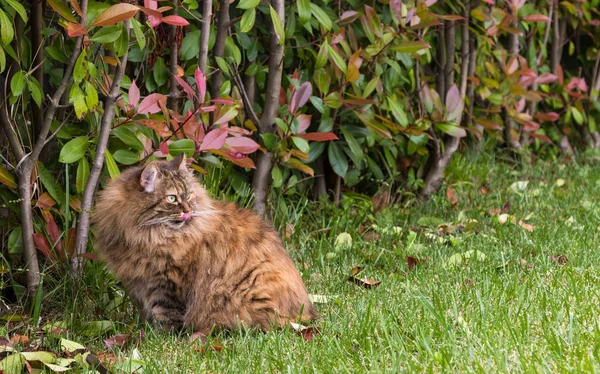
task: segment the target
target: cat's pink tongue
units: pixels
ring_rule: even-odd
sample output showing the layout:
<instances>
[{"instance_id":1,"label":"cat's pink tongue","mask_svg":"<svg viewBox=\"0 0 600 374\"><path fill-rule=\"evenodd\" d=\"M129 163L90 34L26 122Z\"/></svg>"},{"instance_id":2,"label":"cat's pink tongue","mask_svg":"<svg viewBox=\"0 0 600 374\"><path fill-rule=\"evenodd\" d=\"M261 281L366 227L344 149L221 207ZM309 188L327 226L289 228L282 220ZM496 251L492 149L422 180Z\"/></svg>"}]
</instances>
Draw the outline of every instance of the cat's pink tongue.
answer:
<instances>
[{"instance_id":1,"label":"cat's pink tongue","mask_svg":"<svg viewBox=\"0 0 600 374\"><path fill-rule=\"evenodd\" d=\"M182 214L179 219L181 223L182 222L187 221L192 218L192 216L191 212L186 212L188 213L182 213Z\"/></svg>"}]
</instances>

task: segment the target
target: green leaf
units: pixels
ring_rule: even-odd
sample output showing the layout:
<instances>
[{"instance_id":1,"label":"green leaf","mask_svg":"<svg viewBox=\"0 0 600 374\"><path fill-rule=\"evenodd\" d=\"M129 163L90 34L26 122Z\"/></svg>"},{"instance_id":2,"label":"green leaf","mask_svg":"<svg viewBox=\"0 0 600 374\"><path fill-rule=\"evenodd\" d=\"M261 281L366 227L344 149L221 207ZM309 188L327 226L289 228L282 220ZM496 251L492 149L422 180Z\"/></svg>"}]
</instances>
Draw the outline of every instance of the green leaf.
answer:
<instances>
[{"instance_id":1,"label":"green leaf","mask_svg":"<svg viewBox=\"0 0 600 374\"><path fill-rule=\"evenodd\" d=\"M310 151L310 147L308 142L304 139L294 136L291 137L291 138L293 142L299 150L303 152L308 154Z\"/></svg>"},{"instance_id":2,"label":"green leaf","mask_svg":"<svg viewBox=\"0 0 600 374\"><path fill-rule=\"evenodd\" d=\"M65 205L65 193L61 186L57 183L54 176L39 162L37 165L38 170L38 174L43 185L52 198L61 205Z\"/></svg>"},{"instance_id":3,"label":"green leaf","mask_svg":"<svg viewBox=\"0 0 600 374\"><path fill-rule=\"evenodd\" d=\"M21 352L21 356L22 354L26 361L36 361L44 363L48 363L52 364L52 363L56 362L56 356L53 354L49 352L41 351L33 351L31 352Z\"/></svg>"},{"instance_id":4,"label":"green leaf","mask_svg":"<svg viewBox=\"0 0 600 374\"><path fill-rule=\"evenodd\" d=\"M333 142L329 144L328 151L328 155L330 163L335 173L341 177L344 178L348 170L348 162L346 157L342 151L337 143Z\"/></svg>"},{"instance_id":5,"label":"green leaf","mask_svg":"<svg viewBox=\"0 0 600 374\"><path fill-rule=\"evenodd\" d=\"M131 151L119 149L115 152L113 156L116 161L124 165L130 165L134 164L139 161L139 158L137 153Z\"/></svg>"},{"instance_id":6,"label":"green leaf","mask_svg":"<svg viewBox=\"0 0 600 374\"><path fill-rule=\"evenodd\" d=\"M64 1L60 0L48 0L48 4L58 13L67 20L71 22L77 23L76 19L73 15L70 8L69 7Z\"/></svg>"},{"instance_id":7,"label":"green leaf","mask_svg":"<svg viewBox=\"0 0 600 374\"><path fill-rule=\"evenodd\" d=\"M175 157L182 153L186 154L186 157L192 157L194 153L195 149L195 145L193 141L189 139L183 139L175 141L168 146L170 154Z\"/></svg>"},{"instance_id":8,"label":"green leaf","mask_svg":"<svg viewBox=\"0 0 600 374\"><path fill-rule=\"evenodd\" d=\"M37 79L38 78L32 77L34 76L29 76L27 79L27 85L33 99L39 108L40 107L41 107L44 94L41 86Z\"/></svg>"},{"instance_id":9,"label":"green leaf","mask_svg":"<svg viewBox=\"0 0 600 374\"><path fill-rule=\"evenodd\" d=\"M275 147L278 143L278 138L274 134L266 133L267 134L262 134L260 135L263 141L264 146L270 151L273 151Z\"/></svg>"},{"instance_id":10,"label":"green leaf","mask_svg":"<svg viewBox=\"0 0 600 374\"><path fill-rule=\"evenodd\" d=\"M141 23L134 18L131 18L130 22L134 31L135 36L140 49L144 49L146 44L146 39L141 27L142 27Z\"/></svg>"},{"instance_id":11,"label":"green leaf","mask_svg":"<svg viewBox=\"0 0 600 374\"><path fill-rule=\"evenodd\" d=\"M227 63L223 58L216 56L215 55L215 60L217 63L223 74L224 74L227 76L229 76L229 68Z\"/></svg>"},{"instance_id":12,"label":"green leaf","mask_svg":"<svg viewBox=\"0 0 600 374\"><path fill-rule=\"evenodd\" d=\"M84 350L87 348L86 347L76 342L62 338L60 341L61 350L69 352L74 352L78 350Z\"/></svg>"},{"instance_id":13,"label":"green leaf","mask_svg":"<svg viewBox=\"0 0 600 374\"><path fill-rule=\"evenodd\" d=\"M105 154L105 162L110 176L112 180L114 180L118 178L120 174L120 171L111 153L107 150Z\"/></svg>"},{"instance_id":14,"label":"green leaf","mask_svg":"<svg viewBox=\"0 0 600 374\"><path fill-rule=\"evenodd\" d=\"M583 124L585 120L583 115L575 106L571 107L571 111L573 118L578 125L582 125Z\"/></svg>"},{"instance_id":15,"label":"green leaf","mask_svg":"<svg viewBox=\"0 0 600 374\"><path fill-rule=\"evenodd\" d=\"M103 44L111 43L117 40L121 36L122 30L120 26L114 25L116 26L109 26L101 28L89 39L92 41Z\"/></svg>"},{"instance_id":16,"label":"green leaf","mask_svg":"<svg viewBox=\"0 0 600 374\"><path fill-rule=\"evenodd\" d=\"M5 12L0 8L0 32L1 40L4 45L10 44L14 37L14 32L13 25L11 21Z\"/></svg>"},{"instance_id":17,"label":"green leaf","mask_svg":"<svg viewBox=\"0 0 600 374\"><path fill-rule=\"evenodd\" d=\"M244 33L251 31L254 25L256 16L256 9L252 8L254 9L249 9L247 10L243 13L240 25L240 31Z\"/></svg>"},{"instance_id":18,"label":"green leaf","mask_svg":"<svg viewBox=\"0 0 600 374\"><path fill-rule=\"evenodd\" d=\"M85 89L86 95L85 97L86 105L89 111L95 110L99 103L99 100L97 92L95 88L90 82L86 80L85 83Z\"/></svg>"},{"instance_id":19,"label":"green leaf","mask_svg":"<svg viewBox=\"0 0 600 374\"><path fill-rule=\"evenodd\" d=\"M328 15L326 13L320 6L316 4L311 2L310 5L313 16L316 18L318 22L326 31L330 31L332 27L332 22Z\"/></svg>"},{"instance_id":20,"label":"green leaf","mask_svg":"<svg viewBox=\"0 0 600 374\"><path fill-rule=\"evenodd\" d=\"M326 45L328 52L329 56L331 57L338 68L345 74L347 70L347 66L346 63L339 53L332 47L328 44Z\"/></svg>"},{"instance_id":21,"label":"green leaf","mask_svg":"<svg viewBox=\"0 0 600 374\"><path fill-rule=\"evenodd\" d=\"M74 108L76 113L76 116L80 119L84 117L87 111L87 108L85 95L81 89L76 83L71 86L69 101L74 104Z\"/></svg>"},{"instance_id":22,"label":"green leaf","mask_svg":"<svg viewBox=\"0 0 600 374\"><path fill-rule=\"evenodd\" d=\"M261 0L240 0L240 1L236 7L236 8L241 9L247 10L256 8L259 5L260 1Z\"/></svg>"},{"instance_id":23,"label":"green leaf","mask_svg":"<svg viewBox=\"0 0 600 374\"><path fill-rule=\"evenodd\" d=\"M12 189L15 189L17 186L14 175L0 165L0 183L1 183L7 186Z\"/></svg>"},{"instance_id":24,"label":"green leaf","mask_svg":"<svg viewBox=\"0 0 600 374\"><path fill-rule=\"evenodd\" d=\"M285 39L285 33L284 29L283 24L278 14L275 10L270 4L269 6L270 10L270 14L273 25L273 27L278 38L278 44L280 45L284 45Z\"/></svg>"},{"instance_id":25,"label":"green leaf","mask_svg":"<svg viewBox=\"0 0 600 374\"><path fill-rule=\"evenodd\" d=\"M12 95L16 97L17 96L21 95L23 91L25 83L25 78L24 80L25 75L23 71L21 70L16 73L13 76L10 83Z\"/></svg>"},{"instance_id":26,"label":"green leaf","mask_svg":"<svg viewBox=\"0 0 600 374\"><path fill-rule=\"evenodd\" d=\"M459 137L465 137L466 133L465 129L455 125L447 123L439 123L435 125L438 129L452 136Z\"/></svg>"},{"instance_id":27,"label":"green leaf","mask_svg":"<svg viewBox=\"0 0 600 374\"><path fill-rule=\"evenodd\" d=\"M409 123L408 118L404 109L398 100L396 95L387 98L388 107L389 107L397 122L403 127L407 127Z\"/></svg>"},{"instance_id":28,"label":"green leaf","mask_svg":"<svg viewBox=\"0 0 600 374\"><path fill-rule=\"evenodd\" d=\"M364 159L364 156L362 148L353 135L348 129L343 126L342 125L341 130L345 139L349 146L351 151L358 160L360 160Z\"/></svg>"},{"instance_id":29,"label":"green leaf","mask_svg":"<svg viewBox=\"0 0 600 374\"><path fill-rule=\"evenodd\" d=\"M406 41L398 44L393 45L390 47L392 51L404 53L414 53L422 50L432 48L428 43L421 41Z\"/></svg>"},{"instance_id":30,"label":"green leaf","mask_svg":"<svg viewBox=\"0 0 600 374\"><path fill-rule=\"evenodd\" d=\"M27 22L27 14L25 8L18 1L14 0L5 0L20 16L22 18L23 22Z\"/></svg>"},{"instance_id":31,"label":"green leaf","mask_svg":"<svg viewBox=\"0 0 600 374\"><path fill-rule=\"evenodd\" d=\"M114 135L122 141L127 145L137 150L143 150L144 146L140 140L134 134L129 127L124 126L120 126L112 129L112 134Z\"/></svg>"},{"instance_id":32,"label":"green leaf","mask_svg":"<svg viewBox=\"0 0 600 374\"><path fill-rule=\"evenodd\" d=\"M85 48L81 53L76 62L74 67L73 74L73 78L76 83L80 82L86 77L87 73L87 60L86 58L87 56Z\"/></svg>"},{"instance_id":33,"label":"green leaf","mask_svg":"<svg viewBox=\"0 0 600 374\"><path fill-rule=\"evenodd\" d=\"M301 26L302 25L303 25L311 21L311 8L310 6L311 2L310 0L297 0L296 5L297 3L298 12Z\"/></svg>"},{"instance_id":34,"label":"green leaf","mask_svg":"<svg viewBox=\"0 0 600 374\"><path fill-rule=\"evenodd\" d=\"M375 177L379 180L384 180L384 175L381 169L377 163L372 159L368 156L366 156L367 161L369 168Z\"/></svg>"},{"instance_id":35,"label":"green leaf","mask_svg":"<svg viewBox=\"0 0 600 374\"><path fill-rule=\"evenodd\" d=\"M107 320L103 320L101 321L94 321L86 323L81 328L78 332L85 336L97 338L99 336L103 335L108 332L114 329L114 322Z\"/></svg>"},{"instance_id":36,"label":"green leaf","mask_svg":"<svg viewBox=\"0 0 600 374\"><path fill-rule=\"evenodd\" d=\"M90 173L90 167L88 162L86 158L82 157L78 165L76 177L76 190L78 194L82 194L84 190L88 180Z\"/></svg>"},{"instance_id":37,"label":"green leaf","mask_svg":"<svg viewBox=\"0 0 600 374\"><path fill-rule=\"evenodd\" d=\"M157 83L159 87L164 85L168 82L169 78L169 72L164 60L161 56L156 61L152 70L154 79L156 83Z\"/></svg>"},{"instance_id":38,"label":"green leaf","mask_svg":"<svg viewBox=\"0 0 600 374\"><path fill-rule=\"evenodd\" d=\"M273 187L278 188L282 187L283 181L283 175L281 170L276 164L272 169L271 174L273 181Z\"/></svg>"},{"instance_id":39,"label":"green leaf","mask_svg":"<svg viewBox=\"0 0 600 374\"><path fill-rule=\"evenodd\" d=\"M180 53L181 60L185 61L190 60L197 57L199 53L201 32L199 29L195 31L191 32L184 37L181 48Z\"/></svg>"},{"instance_id":40,"label":"green leaf","mask_svg":"<svg viewBox=\"0 0 600 374\"><path fill-rule=\"evenodd\" d=\"M87 150L88 144L88 136L79 136L65 144L60 151L59 160L62 163L70 164L75 162L82 158Z\"/></svg>"},{"instance_id":41,"label":"green leaf","mask_svg":"<svg viewBox=\"0 0 600 374\"><path fill-rule=\"evenodd\" d=\"M3 49L0 45L0 73L1 73L5 70L6 66L6 57Z\"/></svg>"},{"instance_id":42,"label":"green leaf","mask_svg":"<svg viewBox=\"0 0 600 374\"><path fill-rule=\"evenodd\" d=\"M9 236L8 241L8 253L11 255L18 255L22 253L23 247L22 228L23 227L19 226L14 228Z\"/></svg>"},{"instance_id":43,"label":"green leaf","mask_svg":"<svg viewBox=\"0 0 600 374\"><path fill-rule=\"evenodd\" d=\"M25 364L25 359L22 354L18 353L7 356L4 360L0 361L0 369L3 373L12 374L18 374L23 372Z\"/></svg>"}]
</instances>

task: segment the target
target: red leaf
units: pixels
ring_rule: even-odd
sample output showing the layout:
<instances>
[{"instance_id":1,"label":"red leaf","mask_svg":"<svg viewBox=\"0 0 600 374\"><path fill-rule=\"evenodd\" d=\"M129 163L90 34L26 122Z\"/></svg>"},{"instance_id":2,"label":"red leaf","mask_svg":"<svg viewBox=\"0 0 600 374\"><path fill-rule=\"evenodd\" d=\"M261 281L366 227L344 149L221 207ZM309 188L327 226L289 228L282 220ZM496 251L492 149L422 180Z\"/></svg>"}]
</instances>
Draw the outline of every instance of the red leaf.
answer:
<instances>
[{"instance_id":1,"label":"red leaf","mask_svg":"<svg viewBox=\"0 0 600 374\"><path fill-rule=\"evenodd\" d=\"M73 22L69 22L67 30L70 37L74 37L83 35L87 34L87 29L83 26L79 24Z\"/></svg>"},{"instance_id":2,"label":"red leaf","mask_svg":"<svg viewBox=\"0 0 600 374\"><path fill-rule=\"evenodd\" d=\"M198 88L199 94L199 98L200 102L204 102L205 97L206 93L206 78L200 69L199 66L196 70L194 75L196 83Z\"/></svg>"},{"instance_id":3,"label":"red leaf","mask_svg":"<svg viewBox=\"0 0 600 374\"><path fill-rule=\"evenodd\" d=\"M279 105L282 106L286 104L287 102L286 92L285 91L283 87L281 87L278 101L279 101Z\"/></svg>"},{"instance_id":4,"label":"red leaf","mask_svg":"<svg viewBox=\"0 0 600 374\"><path fill-rule=\"evenodd\" d=\"M358 12L351 10L347 10L349 11L344 11L338 20L335 22L339 24L339 25L343 25L351 23L355 21L358 17ZM401 0L391 0L399 2Z\"/></svg>"},{"instance_id":5,"label":"red leaf","mask_svg":"<svg viewBox=\"0 0 600 374\"><path fill-rule=\"evenodd\" d=\"M496 122L492 120L483 118L475 118L475 122L485 128L491 130L501 130L501 129L500 125Z\"/></svg>"},{"instance_id":6,"label":"red leaf","mask_svg":"<svg viewBox=\"0 0 600 374\"><path fill-rule=\"evenodd\" d=\"M144 7L138 6L139 9L147 15L149 23L150 23L151 27L155 27L159 25L161 22L162 18L162 14L157 10L156 9L156 2L152 1L151 4L154 4L150 7Z\"/></svg>"},{"instance_id":7,"label":"red leaf","mask_svg":"<svg viewBox=\"0 0 600 374\"><path fill-rule=\"evenodd\" d=\"M543 73L537 78L536 78L534 82L537 84L542 84L551 83L557 80L558 77L556 75L549 73Z\"/></svg>"},{"instance_id":8,"label":"red leaf","mask_svg":"<svg viewBox=\"0 0 600 374\"><path fill-rule=\"evenodd\" d=\"M43 253L46 257L53 258L54 256L51 250L51 247L44 235L40 233L33 233L33 238L37 248Z\"/></svg>"},{"instance_id":9,"label":"red leaf","mask_svg":"<svg viewBox=\"0 0 600 374\"><path fill-rule=\"evenodd\" d=\"M522 20L526 21L539 22L549 22L552 20L549 17L541 14L533 14L522 18Z\"/></svg>"},{"instance_id":10,"label":"red leaf","mask_svg":"<svg viewBox=\"0 0 600 374\"><path fill-rule=\"evenodd\" d=\"M132 109L133 108L138 104L140 97L140 91L136 84L134 79L131 84L129 90L128 94L129 98L129 105Z\"/></svg>"},{"instance_id":11,"label":"red leaf","mask_svg":"<svg viewBox=\"0 0 600 374\"><path fill-rule=\"evenodd\" d=\"M550 121L552 122L557 121L560 117L558 113L554 112L550 112L548 113L538 113L534 114L534 117L540 121Z\"/></svg>"},{"instance_id":12,"label":"red leaf","mask_svg":"<svg viewBox=\"0 0 600 374\"><path fill-rule=\"evenodd\" d=\"M52 245L58 250L62 250L62 244L60 240L60 232L58 227L54 219L51 219L46 225L46 230L52 241Z\"/></svg>"},{"instance_id":13,"label":"red leaf","mask_svg":"<svg viewBox=\"0 0 600 374\"><path fill-rule=\"evenodd\" d=\"M229 105L235 105L236 103L235 101L228 99L220 98L216 98L218 99L214 99L210 100L211 102L220 104Z\"/></svg>"},{"instance_id":14,"label":"red leaf","mask_svg":"<svg viewBox=\"0 0 600 374\"><path fill-rule=\"evenodd\" d=\"M169 154L169 150L167 142L161 142L159 146L159 151L163 154L161 155L165 156Z\"/></svg>"},{"instance_id":15,"label":"red leaf","mask_svg":"<svg viewBox=\"0 0 600 374\"><path fill-rule=\"evenodd\" d=\"M22 335L14 334L10 339L10 343L13 345L18 345L25 346L29 344L30 340L28 336L24 335Z\"/></svg>"},{"instance_id":16,"label":"red leaf","mask_svg":"<svg viewBox=\"0 0 600 374\"><path fill-rule=\"evenodd\" d=\"M221 115L222 110L219 112L220 116L214 123L216 125L224 125L228 123L230 121L237 116L238 112L238 110L233 107L229 107L231 108L226 108L226 112Z\"/></svg>"},{"instance_id":17,"label":"red leaf","mask_svg":"<svg viewBox=\"0 0 600 374\"><path fill-rule=\"evenodd\" d=\"M297 119L298 123L299 124L297 133L303 133L310 126L311 120L312 115L302 114L298 115Z\"/></svg>"},{"instance_id":18,"label":"red leaf","mask_svg":"<svg viewBox=\"0 0 600 374\"><path fill-rule=\"evenodd\" d=\"M44 192L39 198L35 205L35 207L39 208L43 210L48 210L57 203L52 199L52 197L46 192Z\"/></svg>"},{"instance_id":19,"label":"red leaf","mask_svg":"<svg viewBox=\"0 0 600 374\"><path fill-rule=\"evenodd\" d=\"M132 18L139 10L137 6L127 3L120 3L110 7L100 14L96 19L93 26L105 26L112 25L125 20Z\"/></svg>"},{"instance_id":20,"label":"red leaf","mask_svg":"<svg viewBox=\"0 0 600 374\"><path fill-rule=\"evenodd\" d=\"M314 132L316 133L297 134L296 136L303 139L310 141L327 141L338 140L338 138L334 133L330 132Z\"/></svg>"},{"instance_id":21,"label":"red leaf","mask_svg":"<svg viewBox=\"0 0 600 374\"><path fill-rule=\"evenodd\" d=\"M134 121L139 124L149 128L155 131L158 136L163 137L167 136L171 133L169 129L163 121L156 119L142 119Z\"/></svg>"},{"instance_id":22,"label":"red leaf","mask_svg":"<svg viewBox=\"0 0 600 374\"><path fill-rule=\"evenodd\" d=\"M70 228L67 233L66 243L67 251L69 258L73 257L76 240L76 234L77 230L74 228Z\"/></svg>"},{"instance_id":23,"label":"red leaf","mask_svg":"<svg viewBox=\"0 0 600 374\"><path fill-rule=\"evenodd\" d=\"M234 150L243 154L249 154L254 152L260 147L258 143L251 139L246 137L230 137L226 139L225 144L229 145Z\"/></svg>"},{"instance_id":24,"label":"red leaf","mask_svg":"<svg viewBox=\"0 0 600 374\"><path fill-rule=\"evenodd\" d=\"M165 96L157 93L153 93L144 98L140 104L138 110L138 114L153 114L161 111L160 101L165 105L167 100Z\"/></svg>"},{"instance_id":25,"label":"red leaf","mask_svg":"<svg viewBox=\"0 0 600 374\"><path fill-rule=\"evenodd\" d=\"M390 6L396 16L397 20L400 21L402 20L402 0L390 0Z\"/></svg>"},{"instance_id":26,"label":"red leaf","mask_svg":"<svg viewBox=\"0 0 600 374\"><path fill-rule=\"evenodd\" d=\"M98 260L99 258L97 254L91 253L81 253L83 254L78 254L77 257L86 258L84 259L93 260Z\"/></svg>"},{"instance_id":27,"label":"red leaf","mask_svg":"<svg viewBox=\"0 0 600 374\"><path fill-rule=\"evenodd\" d=\"M162 22L165 23L177 26L185 26L190 25L188 21L182 17L174 15L170 15L162 18Z\"/></svg>"},{"instance_id":28,"label":"red leaf","mask_svg":"<svg viewBox=\"0 0 600 374\"><path fill-rule=\"evenodd\" d=\"M221 149L224 144L227 137L227 129L216 128L207 133L198 151L203 151L208 149L212 149L217 150Z\"/></svg>"},{"instance_id":29,"label":"red leaf","mask_svg":"<svg viewBox=\"0 0 600 374\"><path fill-rule=\"evenodd\" d=\"M187 95L190 100L193 101L193 98L197 98L196 93L192 88L185 80L180 77L176 75L174 75L175 78L179 85L183 88Z\"/></svg>"},{"instance_id":30,"label":"red leaf","mask_svg":"<svg viewBox=\"0 0 600 374\"><path fill-rule=\"evenodd\" d=\"M256 168L254 163L251 158L247 157L238 157L234 155L229 152L224 152L220 150L217 150L211 149L210 152L216 155L227 159L236 165L246 168L250 168L254 169Z\"/></svg>"},{"instance_id":31,"label":"red leaf","mask_svg":"<svg viewBox=\"0 0 600 374\"><path fill-rule=\"evenodd\" d=\"M548 144L552 144L553 143L551 139L545 135L534 133L536 132L532 132L531 134L530 132L531 137L535 138L539 140Z\"/></svg>"},{"instance_id":32,"label":"red leaf","mask_svg":"<svg viewBox=\"0 0 600 374\"><path fill-rule=\"evenodd\" d=\"M292 115L299 109L305 105L309 99L312 93L312 86L310 82L305 82L295 91L292 97L289 107L289 111Z\"/></svg>"}]
</instances>

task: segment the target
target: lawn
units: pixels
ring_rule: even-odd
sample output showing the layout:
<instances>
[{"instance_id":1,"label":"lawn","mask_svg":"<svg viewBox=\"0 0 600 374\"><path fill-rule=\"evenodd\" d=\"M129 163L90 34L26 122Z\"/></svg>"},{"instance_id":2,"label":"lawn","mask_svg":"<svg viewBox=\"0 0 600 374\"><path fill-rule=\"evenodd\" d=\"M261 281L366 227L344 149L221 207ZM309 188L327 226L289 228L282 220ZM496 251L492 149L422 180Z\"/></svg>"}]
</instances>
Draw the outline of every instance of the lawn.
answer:
<instances>
[{"instance_id":1,"label":"lawn","mask_svg":"<svg viewBox=\"0 0 600 374\"><path fill-rule=\"evenodd\" d=\"M138 317L114 280L107 276L100 263L93 260L83 281L46 279L47 294L42 298L41 327L52 321L61 325L43 341L48 350L60 351L60 336L82 344L102 359L135 357L145 373L205 372L465 372L594 372L600 368L599 270L600 196L600 165L590 156L565 165L558 161L538 161L532 166L516 165L487 156L460 156L449 166L447 184L429 202L420 202L407 194L400 204L373 213L370 199L355 195L344 200L338 209L311 202L298 202L294 197L276 199L275 223L285 235L285 242L305 281L310 294L315 296L322 319L313 325L319 330L309 342L292 329L261 333L246 331L218 333L209 338L205 346L189 343L189 335L159 334L137 322ZM102 340L123 332L138 336L143 327L144 339L133 338L130 345L110 350ZM27 334L31 321L0 324L6 335ZM347 281L356 266L363 268L355 277L380 282L375 288ZM101 336L81 329L87 322L99 320L113 321L100 329ZM339 233L349 233L353 241L335 244ZM87 372L85 365L72 363L73 371Z\"/></svg>"}]
</instances>

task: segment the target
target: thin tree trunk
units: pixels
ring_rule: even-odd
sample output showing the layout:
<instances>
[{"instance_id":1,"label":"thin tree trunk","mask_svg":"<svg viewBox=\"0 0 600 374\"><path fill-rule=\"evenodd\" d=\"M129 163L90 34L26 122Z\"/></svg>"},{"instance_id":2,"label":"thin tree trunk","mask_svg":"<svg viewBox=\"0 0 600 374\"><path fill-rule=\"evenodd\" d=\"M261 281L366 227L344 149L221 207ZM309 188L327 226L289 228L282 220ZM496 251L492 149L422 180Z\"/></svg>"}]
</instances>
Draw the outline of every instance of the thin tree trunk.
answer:
<instances>
[{"instance_id":1,"label":"thin tree trunk","mask_svg":"<svg viewBox=\"0 0 600 374\"><path fill-rule=\"evenodd\" d=\"M43 67L44 53L44 43L42 31L44 27L44 21L43 19L44 9L42 0L33 0L31 8L30 31L32 54L33 59L32 66L34 69L32 76L39 81L43 93L44 91L44 71ZM33 132L34 139L40 135L44 119L43 106L39 106L32 99L31 103Z\"/></svg>"},{"instance_id":2,"label":"thin tree trunk","mask_svg":"<svg viewBox=\"0 0 600 374\"><path fill-rule=\"evenodd\" d=\"M516 124L514 120L509 117L508 113L505 113L504 136L505 140L513 150L522 151L523 147L520 142L518 138L516 140L513 136L513 132L516 131ZM519 53L519 47L518 34L510 33L508 37L508 51L511 57L516 57ZM512 26L514 27L518 27L518 25L515 21Z\"/></svg>"},{"instance_id":3,"label":"thin tree trunk","mask_svg":"<svg viewBox=\"0 0 600 374\"><path fill-rule=\"evenodd\" d=\"M439 26L438 35L438 40L439 38L437 54L438 70L438 74L436 78L436 87L438 92L442 93L446 92L445 81L445 71L446 51L445 46L446 44L445 39L446 41L445 34L444 25L443 23ZM440 94L442 102L445 100L445 96Z\"/></svg>"},{"instance_id":4,"label":"thin tree trunk","mask_svg":"<svg viewBox=\"0 0 600 374\"><path fill-rule=\"evenodd\" d=\"M209 41L211 20L212 16L212 0L203 0L202 21L201 31L200 48L200 52L198 60L198 65L201 71L206 75L208 56ZM204 98L200 98L201 103Z\"/></svg>"},{"instance_id":5,"label":"thin tree trunk","mask_svg":"<svg viewBox=\"0 0 600 374\"><path fill-rule=\"evenodd\" d=\"M281 84L283 64L283 46L279 44L277 35L271 23L270 45L267 82L266 87L265 103L261 120L259 124L259 132L262 134L273 133L275 129L275 119L277 115L279 104L278 100ZM271 169L274 155L268 150L266 154L259 152L257 159L257 169L254 174L253 179L253 186L255 198L255 202L254 211L259 215L264 216L266 208L267 198L270 182ZM272 0L271 4L284 25L284 0Z\"/></svg>"},{"instance_id":6,"label":"thin tree trunk","mask_svg":"<svg viewBox=\"0 0 600 374\"><path fill-rule=\"evenodd\" d=\"M25 149L18 136L16 124L12 124L8 115L6 100L0 92L0 102L3 106L0 117L0 125L4 127L12 151L17 163L15 172L18 179L18 190L20 201L20 217L22 229L24 252L28 270L27 281L28 296L30 301L36 295L40 280L39 266L35 246L33 239L34 230L32 218L31 197L30 185L32 172L43 149L46 144L51 124L55 116L60 100L64 93L72 76L73 68L81 52L83 37L79 36L75 41L74 48L67 66L64 72L63 79L50 99L34 144L30 153L25 153ZM81 0L82 13L86 15L88 0Z\"/></svg>"},{"instance_id":7,"label":"thin tree trunk","mask_svg":"<svg viewBox=\"0 0 600 374\"><path fill-rule=\"evenodd\" d=\"M178 62L178 46L176 38L177 36L177 30L178 26L173 25L169 25L169 58L170 80L169 96L167 102L167 107L176 113L180 113L180 103L181 101L179 97L180 93L179 86L176 79ZM178 5L178 1L173 1L174 13L177 14Z\"/></svg>"},{"instance_id":8,"label":"thin tree trunk","mask_svg":"<svg viewBox=\"0 0 600 374\"><path fill-rule=\"evenodd\" d=\"M315 175L314 196L314 200L318 200L324 196L327 196L327 190L325 177L324 160L324 154L322 153L315 161Z\"/></svg>"},{"instance_id":9,"label":"thin tree trunk","mask_svg":"<svg viewBox=\"0 0 600 374\"><path fill-rule=\"evenodd\" d=\"M213 50L214 57L223 57L228 27L230 19L229 12L229 1L221 1L218 16L217 31L215 44ZM222 83L222 72L218 70L212 75L211 90L211 98L216 98L220 96L220 90Z\"/></svg>"},{"instance_id":10,"label":"thin tree trunk","mask_svg":"<svg viewBox=\"0 0 600 374\"><path fill-rule=\"evenodd\" d=\"M82 259L79 255L85 253L89 234L90 220L90 212L92 207L94 194L96 190L100 175L103 165L112 123L115 116L115 106L119 97L121 84L127 64L128 50L123 54L120 65L117 71L104 104L104 113L101 120L99 135L91 171L85 188L83 194L75 244L75 256L72 262L72 269L74 274L78 274L81 269ZM125 21L126 29L129 30L129 20Z\"/></svg>"},{"instance_id":11,"label":"thin tree trunk","mask_svg":"<svg viewBox=\"0 0 600 374\"><path fill-rule=\"evenodd\" d=\"M597 94L600 90L600 52L599 50L596 60L593 74L592 83L592 87L594 87L590 94L590 103L598 99L598 94ZM590 133L593 140L593 144L592 148L600 148L600 135L597 130Z\"/></svg>"},{"instance_id":12,"label":"thin tree trunk","mask_svg":"<svg viewBox=\"0 0 600 374\"><path fill-rule=\"evenodd\" d=\"M460 143L460 138L452 136L447 136L444 142L444 150L440 147L441 140L437 138L435 132L430 127L430 134L433 136L434 148L427 163L427 171L424 180L424 186L420 193L420 197L424 199L429 199L430 195L438 191L442 183L445 171ZM446 60L438 62L441 66L445 66L443 79L445 86L445 91L438 91L441 98L445 98L447 91L451 88L454 83L454 71L453 71L455 52L455 38L454 25L453 21L445 21L447 27L446 32L445 44L439 47L445 49L445 56ZM467 79L463 76L468 73L468 68L461 70L461 82ZM463 16L468 19L468 7L466 7ZM462 113L456 122L460 124L462 119ZM467 57L461 52L461 59ZM461 90L461 96L464 97L465 92ZM463 66L464 61L461 61L461 66ZM463 89L466 90L466 83Z\"/></svg>"}]
</instances>

